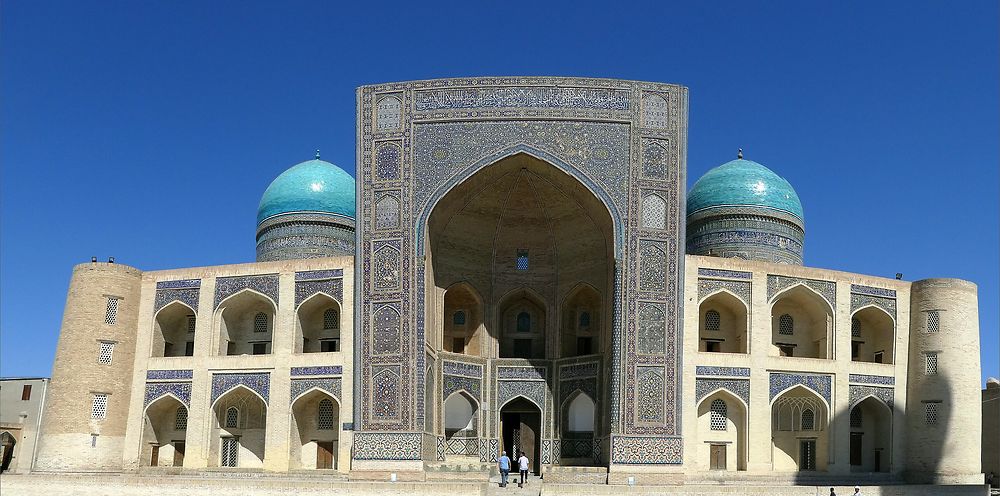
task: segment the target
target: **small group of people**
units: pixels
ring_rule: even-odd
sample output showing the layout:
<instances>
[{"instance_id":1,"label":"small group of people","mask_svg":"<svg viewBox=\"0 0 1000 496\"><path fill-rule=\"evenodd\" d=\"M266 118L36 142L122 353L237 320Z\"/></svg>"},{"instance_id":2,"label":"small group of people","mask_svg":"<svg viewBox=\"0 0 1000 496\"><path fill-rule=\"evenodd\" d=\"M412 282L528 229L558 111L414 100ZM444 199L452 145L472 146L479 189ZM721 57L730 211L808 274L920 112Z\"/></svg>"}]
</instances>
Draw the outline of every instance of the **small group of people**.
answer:
<instances>
[{"instance_id":1,"label":"small group of people","mask_svg":"<svg viewBox=\"0 0 1000 496\"><path fill-rule=\"evenodd\" d=\"M854 494L853 492L851 496L862 496L860 491L860 487L855 485L854 490ZM835 489L836 488L831 487L830 490L830 495L832 496L836 496Z\"/></svg>"},{"instance_id":2,"label":"small group of people","mask_svg":"<svg viewBox=\"0 0 1000 496\"><path fill-rule=\"evenodd\" d=\"M511 460L507 455L506 451L502 451L501 457L498 460L498 464L501 476L500 487L506 487L507 486L509 474L511 469ZM517 462L520 474L520 481L518 485L521 488L527 481L529 466L529 460L526 455L525 452L521 451Z\"/></svg>"}]
</instances>

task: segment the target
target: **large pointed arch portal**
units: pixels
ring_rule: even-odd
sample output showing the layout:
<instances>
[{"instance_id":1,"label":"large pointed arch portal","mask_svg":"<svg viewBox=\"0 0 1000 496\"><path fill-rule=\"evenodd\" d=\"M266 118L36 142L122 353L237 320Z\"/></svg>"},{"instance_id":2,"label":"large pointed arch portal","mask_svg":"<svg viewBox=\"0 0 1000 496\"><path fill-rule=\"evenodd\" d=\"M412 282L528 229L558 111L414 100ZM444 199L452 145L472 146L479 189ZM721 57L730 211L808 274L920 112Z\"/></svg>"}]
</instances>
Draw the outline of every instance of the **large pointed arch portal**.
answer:
<instances>
[{"instance_id":1,"label":"large pointed arch portal","mask_svg":"<svg viewBox=\"0 0 1000 496\"><path fill-rule=\"evenodd\" d=\"M545 381L545 397L551 400L563 361L597 354L606 394L594 398L603 464L682 464L678 404L678 325L683 271L683 200L687 89L673 85L627 81L566 78L484 78L398 83L361 87L358 102L358 279L356 300L356 387L354 454L357 468L378 470L382 461L413 462L414 469L435 450L428 443L443 435L441 363L463 361L511 375L501 380ZM480 459L493 461L500 444L496 375L483 377ZM540 427L540 463L558 463L556 408L545 408ZM450 343L443 343L445 293L460 283L475 289L484 308L463 309L459 298L449 308ZM594 292L583 300L569 293L582 283Z\"/></svg>"}]
</instances>

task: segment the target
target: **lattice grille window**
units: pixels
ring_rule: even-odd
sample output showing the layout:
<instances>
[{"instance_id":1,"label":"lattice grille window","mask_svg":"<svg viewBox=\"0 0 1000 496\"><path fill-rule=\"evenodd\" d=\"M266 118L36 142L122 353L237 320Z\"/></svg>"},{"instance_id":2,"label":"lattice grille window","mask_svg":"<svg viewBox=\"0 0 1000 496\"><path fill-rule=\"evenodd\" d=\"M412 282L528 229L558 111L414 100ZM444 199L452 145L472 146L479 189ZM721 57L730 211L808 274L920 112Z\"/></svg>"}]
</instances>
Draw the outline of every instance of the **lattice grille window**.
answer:
<instances>
[{"instance_id":1,"label":"lattice grille window","mask_svg":"<svg viewBox=\"0 0 1000 496\"><path fill-rule=\"evenodd\" d=\"M323 316L323 330L337 329L338 327L339 316L337 310L332 308L328 308L330 309L325 310Z\"/></svg>"},{"instance_id":2,"label":"lattice grille window","mask_svg":"<svg viewBox=\"0 0 1000 496\"><path fill-rule=\"evenodd\" d=\"M529 257L528 250L524 249L518 249L517 252L516 265L516 269L520 271L524 271L528 270L529 266Z\"/></svg>"},{"instance_id":3,"label":"lattice grille window","mask_svg":"<svg viewBox=\"0 0 1000 496\"><path fill-rule=\"evenodd\" d=\"M862 428L863 424L863 419L861 407L857 406L853 408L850 414L850 426L853 428Z\"/></svg>"},{"instance_id":4,"label":"lattice grille window","mask_svg":"<svg viewBox=\"0 0 1000 496\"><path fill-rule=\"evenodd\" d=\"M801 430L815 430L815 417L814 413L811 409L807 409L802 412L801 419Z\"/></svg>"},{"instance_id":5,"label":"lattice grille window","mask_svg":"<svg viewBox=\"0 0 1000 496\"><path fill-rule=\"evenodd\" d=\"M930 352L925 354L925 375L938 375L938 357L936 352Z\"/></svg>"},{"instance_id":6,"label":"lattice grille window","mask_svg":"<svg viewBox=\"0 0 1000 496\"><path fill-rule=\"evenodd\" d=\"M91 419L105 419L107 414L108 398L107 394L100 393L93 396L92 412Z\"/></svg>"},{"instance_id":7,"label":"lattice grille window","mask_svg":"<svg viewBox=\"0 0 1000 496\"><path fill-rule=\"evenodd\" d=\"M716 399L711 403L710 410L710 429L716 431L727 431L727 419L728 415L726 403L720 399Z\"/></svg>"},{"instance_id":8,"label":"lattice grille window","mask_svg":"<svg viewBox=\"0 0 1000 496\"><path fill-rule=\"evenodd\" d=\"M721 326L721 317L719 312L715 310L708 310L705 315L705 329L712 331L719 331Z\"/></svg>"},{"instance_id":9,"label":"lattice grille window","mask_svg":"<svg viewBox=\"0 0 1000 496\"><path fill-rule=\"evenodd\" d=\"M117 314L120 298L109 297L107 300L106 314L105 319L105 323L109 325L114 325L117 321Z\"/></svg>"},{"instance_id":10,"label":"lattice grille window","mask_svg":"<svg viewBox=\"0 0 1000 496\"><path fill-rule=\"evenodd\" d=\"M254 332L260 333L267 332L268 323L268 319L266 313L260 312L255 315L254 320Z\"/></svg>"},{"instance_id":11,"label":"lattice grille window","mask_svg":"<svg viewBox=\"0 0 1000 496\"><path fill-rule=\"evenodd\" d=\"M239 424L239 410L235 407L231 407L226 410L225 424L225 428L237 428Z\"/></svg>"},{"instance_id":12,"label":"lattice grille window","mask_svg":"<svg viewBox=\"0 0 1000 496\"><path fill-rule=\"evenodd\" d=\"M458 326L464 326L466 323L466 315L464 311L458 310L453 315L453 325Z\"/></svg>"},{"instance_id":13,"label":"lattice grille window","mask_svg":"<svg viewBox=\"0 0 1000 496\"><path fill-rule=\"evenodd\" d=\"M931 310L927 312L927 333L934 333L939 332L940 328L940 312L937 310Z\"/></svg>"},{"instance_id":14,"label":"lattice grille window","mask_svg":"<svg viewBox=\"0 0 1000 496\"><path fill-rule=\"evenodd\" d=\"M196 316L194 315L188 315L187 318L187 332L190 333L194 333L196 328Z\"/></svg>"},{"instance_id":15,"label":"lattice grille window","mask_svg":"<svg viewBox=\"0 0 1000 496\"><path fill-rule=\"evenodd\" d=\"M225 467L238 467L238 460L239 444L238 439L229 437L231 438L223 438L222 442L221 465Z\"/></svg>"},{"instance_id":16,"label":"lattice grille window","mask_svg":"<svg viewBox=\"0 0 1000 496\"><path fill-rule=\"evenodd\" d=\"M114 343L110 342L99 342L99 348L100 346L99 353L98 362L101 364L111 364L114 347Z\"/></svg>"},{"instance_id":17,"label":"lattice grille window","mask_svg":"<svg viewBox=\"0 0 1000 496\"><path fill-rule=\"evenodd\" d=\"M851 322L851 329L852 337L861 337L861 321L857 318L853 318Z\"/></svg>"},{"instance_id":18,"label":"lattice grille window","mask_svg":"<svg viewBox=\"0 0 1000 496\"><path fill-rule=\"evenodd\" d=\"M188 416L188 410L182 406L177 409L175 416L175 430L181 431L186 430L187 426Z\"/></svg>"},{"instance_id":19,"label":"lattice grille window","mask_svg":"<svg viewBox=\"0 0 1000 496\"><path fill-rule=\"evenodd\" d=\"M330 430L334 429L334 409L332 401L328 399L324 399L319 402L317 428L320 430Z\"/></svg>"},{"instance_id":20,"label":"lattice grille window","mask_svg":"<svg viewBox=\"0 0 1000 496\"><path fill-rule=\"evenodd\" d=\"M788 314L784 314L779 317L779 334L784 335L793 335L794 323L793 318Z\"/></svg>"},{"instance_id":21,"label":"lattice grille window","mask_svg":"<svg viewBox=\"0 0 1000 496\"><path fill-rule=\"evenodd\" d=\"M937 403L925 403L925 417L926 425L931 425L929 426L937 425L939 416L938 408L939 404Z\"/></svg>"}]
</instances>

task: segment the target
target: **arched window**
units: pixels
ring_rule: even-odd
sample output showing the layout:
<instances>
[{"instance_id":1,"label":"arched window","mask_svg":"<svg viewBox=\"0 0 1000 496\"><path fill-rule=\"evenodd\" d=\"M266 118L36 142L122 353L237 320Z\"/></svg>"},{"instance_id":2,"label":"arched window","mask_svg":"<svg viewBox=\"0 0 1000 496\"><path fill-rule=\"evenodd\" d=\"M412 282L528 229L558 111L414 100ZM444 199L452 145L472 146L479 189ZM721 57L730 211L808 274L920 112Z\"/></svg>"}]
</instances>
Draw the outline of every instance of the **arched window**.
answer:
<instances>
[{"instance_id":1,"label":"arched window","mask_svg":"<svg viewBox=\"0 0 1000 496\"><path fill-rule=\"evenodd\" d=\"M254 332L260 333L267 332L268 321L267 315L262 312L258 312L254 318Z\"/></svg>"},{"instance_id":2,"label":"arched window","mask_svg":"<svg viewBox=\"0 0 1000 496\"><path fill-rule=\"evenodd\" d=\"M319 402L317 420L317 428L320 430L330 430L334 429L334 409L332 401L328 399L324 399Z\"/></svg>"},{"instance_id":3,"label":"arched window","mask_svg":"<svg viewBox=\"0 0 1000 496\"><path fill-rule=\"evenodd\" d=\"M711 403L710 410L710 430L723 431L727 430L727 421L728 415L726 403L721 399L716 399Z\"/></svg>"},{"instance_id":4,"label":"arched window","mask_svg":"<svg viewBox=\"0 0 1000 496\"><path fill-rule=\"evenodd\" d=\"M857 407L853 408L850 414L850 426L853 428L862 428L863 424L862 410L861 410L860 406L855 406Z\"/></svg>"},{"instance_id":5,"label":"arched window","mask_svg":"<svg viewBox=\"0 0 1000 496\"><path fill-rule=\"evenodd\" d=\"M718 311L714 310L708 310L705 315L705 329L711 331L719 331L721 324L721 317Z\"/></svg>"},{"instance_id":6,"label":"arched window","mask_svg":"<svg viewBox=\"0 0 1000 496\"><path fill-rule=\"evenodd\" d=\"M531 318L529 313L525 312L520 312L517 317L517 332L530 332L531 328Z\"/></svg>"},{"instance_id":7,"label":"arched window","mask_svg":"<svg viewBox=\"0 0 1000 496\"><path fill-rule=\"evenodd\" d=\"M186 430L188 417L188 413L187 409L183 405L177 409L175 416L175 430L181 431L182 430Z\"/></svg>"},{"instance_id":8,"label":"arched window","mask_svg":"<svg viewBox=\"0 0 1000 496\"><path fill-rule=\"evenodd\" d=\"M815 430L815 423L814 412L810 409L806 409L802 411L801 418L801 430L805 431L808 430Z\"/></svg>"},{"instance_id":9,"label":"arched window","mask_svg":"<svg viewBox=\"0 0 1000 496\"><path fill-rule=\"evenodd\" d=\"M786 335L792 335L794 326L793 318L788 314L784 314L779 317L779 334Z\"/></svg>"},{"instance_id":10,"label":"arched window","mask_svg":"<svg viewBox=\"0 0 1000 496\"><path fill-rule=\"evenodd\" d=\"M226 410L225 425L226 428L237 428L239 419L239 410L235 407L231 407Z\"/></svg>"},{"instance_id":11,"label":"arched window","mask_svg":"<svg viewBox=\"0 0 1000 496\"><path fill-rule=\"evenodd\" d=\"M586 328L590 326L590 316L589 312L581 312L579 319L579 328Z\"/></svg>"},{"instance_id":12,"label":"arched window","mask_svg":"<svg viewBox=\"0 0 1000 496\"><path fill-rule=\"evenodd\" d=\"M453 325L458 326L464 326L466 323L466 315L464 311L460 310L453 313Z\"/></svg>"},{"instance_id":13,"label":"arched window","mask_svg":"<svg viewBox=\"0 0 1000 496\"><path fill-rule=\"evenodd\" d=\"M323 330L337 329L338 327L339 316L337 310L333 308L329 308L324 311L323 316Z\"/></svg>"}]
</instances>

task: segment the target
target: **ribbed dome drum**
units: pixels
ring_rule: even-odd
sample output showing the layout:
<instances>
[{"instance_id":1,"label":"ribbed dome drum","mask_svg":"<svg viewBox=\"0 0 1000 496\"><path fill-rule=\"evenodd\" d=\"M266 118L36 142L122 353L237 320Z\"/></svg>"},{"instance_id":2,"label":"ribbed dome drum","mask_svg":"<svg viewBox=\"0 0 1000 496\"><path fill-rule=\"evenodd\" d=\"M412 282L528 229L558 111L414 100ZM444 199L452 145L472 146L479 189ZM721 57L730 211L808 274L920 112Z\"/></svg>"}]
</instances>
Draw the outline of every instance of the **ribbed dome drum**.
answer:
<instances>
[{"instance_id":1,"label":"ribbed dome drum","mask_svg":"<svg viewBox=\"0 0 1000 496\"><path fill-rule=\"evenodd\" d=\"M801 265L803 261L804 219L802 207L797 194L788 182L763 165L743 158L741 152L739 158L711 169L694 184L687 198L687 253L698 255L711 255Z\"/></svg>"},{"instance_id":2,"label":"ribbed dome drum","mask_svg":"<svg viewBox=\"0 0 1000 496\"><path fill-rule=\"evenodd\" d=\"M316 158L296 165L283 172L271 183L262 196L257 212L257 261L267 261L353 255L356 200L355 180L347 172L333 164L319 159L318 153Z\"/></svg>"}]
</instances>

